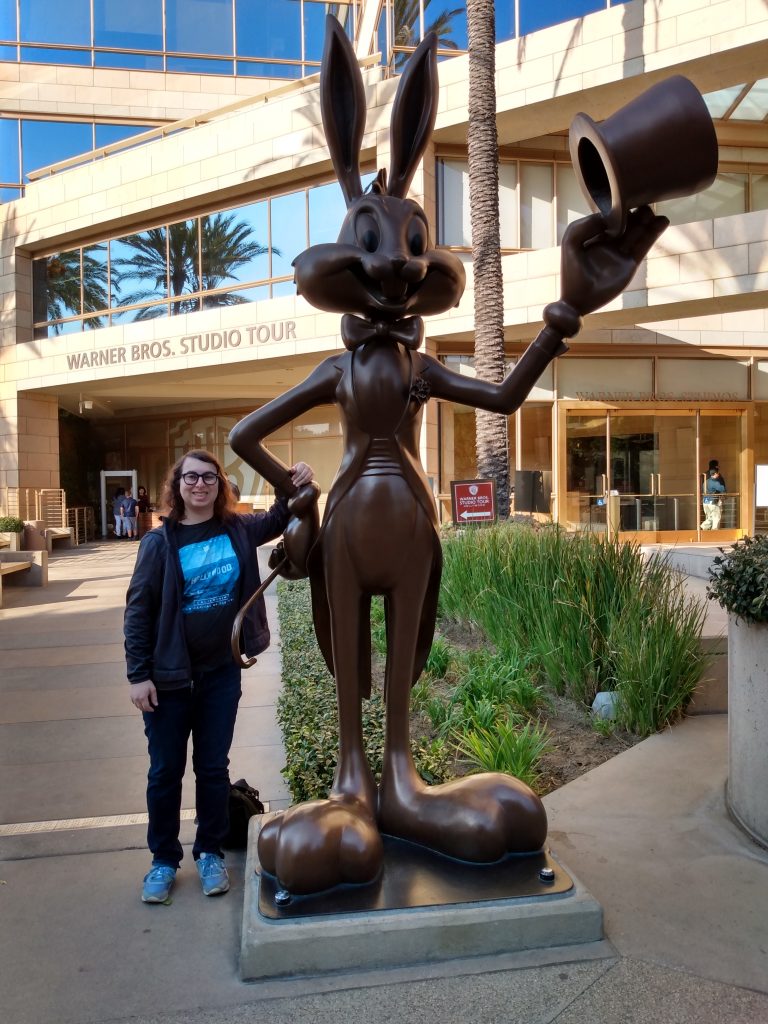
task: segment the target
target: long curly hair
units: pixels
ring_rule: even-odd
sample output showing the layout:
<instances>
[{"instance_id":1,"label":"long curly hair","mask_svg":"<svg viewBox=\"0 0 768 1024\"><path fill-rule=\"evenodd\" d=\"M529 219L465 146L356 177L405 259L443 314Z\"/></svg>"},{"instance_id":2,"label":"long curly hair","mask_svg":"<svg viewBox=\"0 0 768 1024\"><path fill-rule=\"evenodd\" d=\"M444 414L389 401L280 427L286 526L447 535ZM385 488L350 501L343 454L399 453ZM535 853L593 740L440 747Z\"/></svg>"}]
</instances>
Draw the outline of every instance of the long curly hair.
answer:
<instances>
[{"instance_id":1,"label":"long curly hair","mask_svg":"<svg viewBox=\"0 0 768 1024\"><path fill-rule=\"evenodd\" d=\"M180 487L182 468L185 460L189 457L211 464L218 477L219 487L213 510L214 519L225 520L235 514L237 501L229 481L224 474L222 467L215 455L208 451L195 449L185 452L170 469L163 488L162 503L167 510L167 518L174 522L181 522L185 516L185 504L181 496Z\"/></svg>"}]
</instances>

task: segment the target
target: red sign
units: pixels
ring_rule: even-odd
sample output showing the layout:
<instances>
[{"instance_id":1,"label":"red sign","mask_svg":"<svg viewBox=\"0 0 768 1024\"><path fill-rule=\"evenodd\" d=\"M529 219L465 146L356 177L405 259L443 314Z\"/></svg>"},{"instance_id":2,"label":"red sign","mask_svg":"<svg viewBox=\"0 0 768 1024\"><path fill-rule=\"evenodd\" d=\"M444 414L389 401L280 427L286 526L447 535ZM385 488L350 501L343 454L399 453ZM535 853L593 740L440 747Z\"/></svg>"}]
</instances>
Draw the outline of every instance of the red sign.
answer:
<instances>
[{"instance_id":1,"label":"red sign","mask_svg":"<svg viewBox=\"0 0 768 1024\"><path fill-rule=\"evenodd\" d=\"M452 513L454 522L458 525L465 525L475 523L492 522L496 520L496 492L494 480L451 481Z\"/></svg>"}]
</instances>

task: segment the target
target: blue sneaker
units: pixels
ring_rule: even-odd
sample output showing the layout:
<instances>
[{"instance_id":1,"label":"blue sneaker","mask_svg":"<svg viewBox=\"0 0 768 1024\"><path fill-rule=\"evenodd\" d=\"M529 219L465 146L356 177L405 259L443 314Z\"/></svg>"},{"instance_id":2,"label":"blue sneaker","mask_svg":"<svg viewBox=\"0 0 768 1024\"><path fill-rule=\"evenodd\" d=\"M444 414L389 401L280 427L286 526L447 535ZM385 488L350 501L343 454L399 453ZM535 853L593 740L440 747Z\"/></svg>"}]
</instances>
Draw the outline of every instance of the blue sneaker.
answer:
<instances>
[{"instance_id":1,"label":"blue sneaker","mask_svg":"<svg viewBox=\"0 0 768 1024\"><path fill-rule=\"evenodd\" d=\"M144 878L141 900L146 903L163 903L167 901L176 876L176 868L165 864L157 864L152 866L148 873Z\"/></svg>"},{"instance_id":2,"label":"blue sneaker","mask_svg":"<svg viewBox=\"0 0 768 1024\"><path fill-rule=\"evenodd\" d=\"M203 894L207 896L222 894L228 891L230 884L227 872L222 857L212 853L202 853L196 863L201 882Z\"/></svg>"}]
</instances>

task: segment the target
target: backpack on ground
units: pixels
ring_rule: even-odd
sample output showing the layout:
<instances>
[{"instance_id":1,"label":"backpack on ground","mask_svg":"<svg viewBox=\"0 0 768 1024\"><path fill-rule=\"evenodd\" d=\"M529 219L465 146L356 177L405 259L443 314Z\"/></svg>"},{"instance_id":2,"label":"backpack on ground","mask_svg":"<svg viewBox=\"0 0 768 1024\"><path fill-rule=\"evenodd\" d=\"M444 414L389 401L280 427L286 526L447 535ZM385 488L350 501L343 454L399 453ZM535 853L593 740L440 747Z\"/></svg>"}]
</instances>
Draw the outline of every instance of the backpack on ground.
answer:
<instances>
[{"instance_id":1,"label":"backpack on ground","mask_svg":"<svg viewBox=\"0 0 768 1024\"><path fill-rule=\"evenodd\" d=\"M229 806L229 831L223 845L230 849L245 849L247 844L248 825L251 817L265 812L264 804L259 800L259 791L249 785L244 779L240 779L230 785Z\"/></svg>"}]
</instances>

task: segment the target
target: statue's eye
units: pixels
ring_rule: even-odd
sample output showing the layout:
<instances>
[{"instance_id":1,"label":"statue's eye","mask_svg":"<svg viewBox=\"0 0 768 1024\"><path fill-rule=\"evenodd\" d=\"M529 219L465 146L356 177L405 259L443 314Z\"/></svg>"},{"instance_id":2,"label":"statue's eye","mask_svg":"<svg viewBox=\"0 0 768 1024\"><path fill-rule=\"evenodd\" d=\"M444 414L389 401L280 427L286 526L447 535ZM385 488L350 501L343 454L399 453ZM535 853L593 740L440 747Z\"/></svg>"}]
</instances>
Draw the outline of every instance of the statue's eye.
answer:
<instances>
[{"instance_id":1,"label":"statue's eye","mask_svg":"<svg viewBox=\"0 0 768 1024\"><path fill-rule=\"evenodd\" d=\"M360 246L368 252L372 253L378 250L380 242L380 233L378 224L374 217L368 213L361 213L356 222L355 229L357 239Z\"/></svg>"},{"instance_id":2,"label":"statue's eye","mask_svg":"<svg viewBox=\"0 0 768 1024\"><path fill-rule=\"evenodd\" d=\"M410 223L408 229L408 243L411 254L415 256L420 256L427 250L427 228L424 222L419 218L413 218Z\"/></svg>"}]
</instances>

